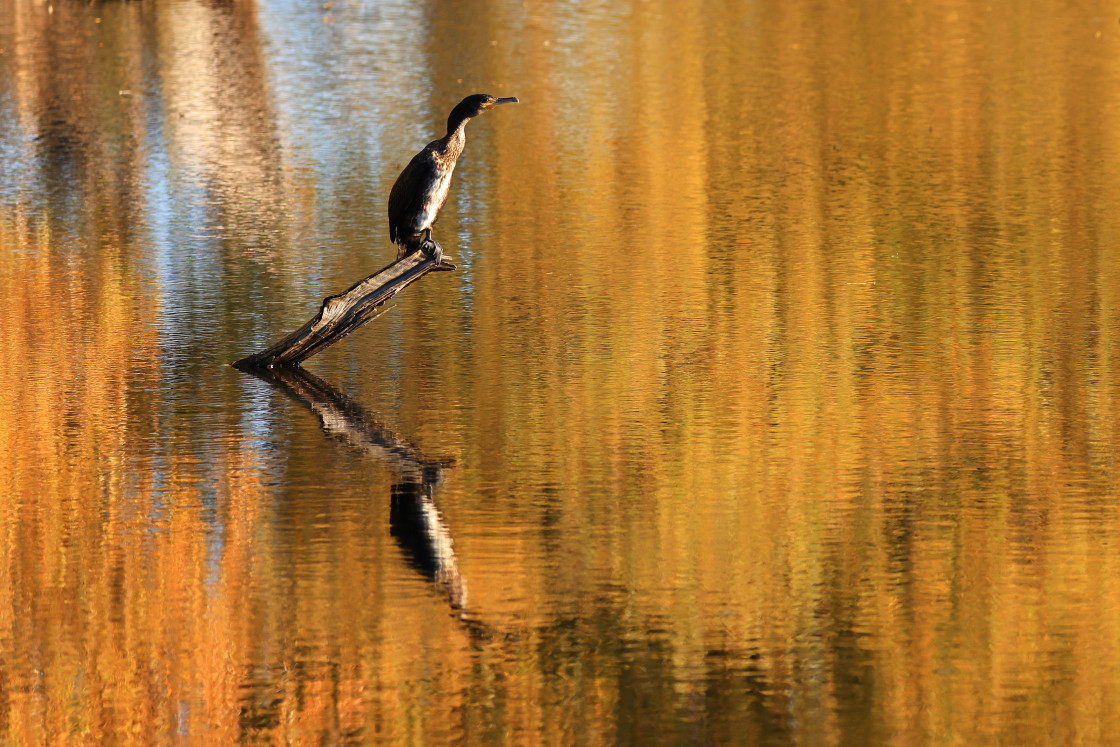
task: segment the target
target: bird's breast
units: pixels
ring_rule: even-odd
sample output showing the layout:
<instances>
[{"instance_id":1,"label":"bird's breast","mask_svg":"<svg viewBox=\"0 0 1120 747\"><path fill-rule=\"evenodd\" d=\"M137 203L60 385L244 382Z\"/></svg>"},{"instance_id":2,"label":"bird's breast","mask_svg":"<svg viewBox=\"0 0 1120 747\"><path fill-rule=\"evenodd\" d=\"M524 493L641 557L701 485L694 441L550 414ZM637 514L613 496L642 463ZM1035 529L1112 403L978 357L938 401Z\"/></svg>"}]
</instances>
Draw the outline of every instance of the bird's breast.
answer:
<instances>
[{"instance_id":1,"label":"bird's breast","mask_svg":"<svg viewBox=\"0 0 1120 747\"><path fill-rule=\"evenodd\" d=\"M412 230L417 234L433 224L448 196L454 165L446 170L428 184L423 192L419 207L419 211L412 222Z\"/></svg>"},{"instance_id":2,"label":"bird's breast","mask_svg":"<svg viewBox=\"0 0 1120 747\"><path fill-rule=\"evenodd\" d=\"M454 165L442 172L438 178L434 180L430 183L425 191L423 199L423 203L425 210L433 210L437 213L446 200L449 193L450 186Z\"/></svg>"}]
</instances>

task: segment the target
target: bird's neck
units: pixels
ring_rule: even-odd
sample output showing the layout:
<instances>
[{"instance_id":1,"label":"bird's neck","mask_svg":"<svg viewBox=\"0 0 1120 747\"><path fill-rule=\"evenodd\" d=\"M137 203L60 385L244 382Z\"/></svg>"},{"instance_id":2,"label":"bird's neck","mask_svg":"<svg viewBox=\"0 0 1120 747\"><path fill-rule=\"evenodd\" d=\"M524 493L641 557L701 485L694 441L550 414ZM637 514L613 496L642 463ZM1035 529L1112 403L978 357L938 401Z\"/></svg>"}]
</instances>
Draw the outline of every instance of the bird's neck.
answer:
<instances>
[{"instance_id":1,"label":"bird's neck","mask_svg":"<svg viewBox=\"0 0 1120 747\"><path fill-rule=\"evenodd\" d=\"M467 120L462 120L453 130L449 130L446 136L442 138L441 149L444 154L456 157L462 152L465 144L465 128Z\"/></svg>"}]
</instances>

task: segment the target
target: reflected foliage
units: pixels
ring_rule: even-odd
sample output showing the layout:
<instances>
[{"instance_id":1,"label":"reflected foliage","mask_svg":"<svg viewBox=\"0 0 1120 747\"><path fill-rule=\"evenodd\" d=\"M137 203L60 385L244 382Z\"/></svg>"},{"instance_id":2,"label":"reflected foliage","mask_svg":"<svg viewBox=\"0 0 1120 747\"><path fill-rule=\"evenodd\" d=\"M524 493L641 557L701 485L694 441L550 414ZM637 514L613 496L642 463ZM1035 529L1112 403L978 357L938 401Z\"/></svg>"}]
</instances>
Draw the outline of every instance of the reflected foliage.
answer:
<instances>
[{"instance_id":1,"label":"reflected foliage","mask_svg":"<svg viewBox=\"0 0 1120 747\"><path fill-rule=\"evenodd\" d=\"M1107 9L1076 0L1071 4L646 3L625 8L567 3L302 4L291 2L0 2L0 691L0 742L572 743L1103 743L1120 730L1120 572L1117 450L1120 446L1120 142L1120 27ZM442 242L460 270L409 288L392 311L315 359L316 371L256 380L223 365L304 321L320 301L392 259L383 213L392 179L466 92L516 93L523 103L473 133L440 221Z\"/></svg>"}]
</instances>

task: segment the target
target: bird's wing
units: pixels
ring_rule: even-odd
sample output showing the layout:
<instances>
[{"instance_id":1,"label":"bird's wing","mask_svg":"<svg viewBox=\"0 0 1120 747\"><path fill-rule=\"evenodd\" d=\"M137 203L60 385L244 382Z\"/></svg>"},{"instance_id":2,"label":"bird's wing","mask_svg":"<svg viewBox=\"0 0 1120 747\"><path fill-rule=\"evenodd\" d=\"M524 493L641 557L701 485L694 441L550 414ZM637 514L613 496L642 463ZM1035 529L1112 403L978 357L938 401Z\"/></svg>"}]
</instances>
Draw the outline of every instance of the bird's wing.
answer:
<instances>
[{"instance_id":1,"label":"bird's wing","mask_svg":"<svg viewBox=\"0 0 1120 747\"><path fill-rule=\"evenodd\" d=\"M415 156L401 172L391 190L388 203L388 212L391 240L396 242L403 232L408 230L407 224L408 218L422 210L427 186L438 178L437 166L429 148L425 148Z\"/></svg>"}]
</instances>

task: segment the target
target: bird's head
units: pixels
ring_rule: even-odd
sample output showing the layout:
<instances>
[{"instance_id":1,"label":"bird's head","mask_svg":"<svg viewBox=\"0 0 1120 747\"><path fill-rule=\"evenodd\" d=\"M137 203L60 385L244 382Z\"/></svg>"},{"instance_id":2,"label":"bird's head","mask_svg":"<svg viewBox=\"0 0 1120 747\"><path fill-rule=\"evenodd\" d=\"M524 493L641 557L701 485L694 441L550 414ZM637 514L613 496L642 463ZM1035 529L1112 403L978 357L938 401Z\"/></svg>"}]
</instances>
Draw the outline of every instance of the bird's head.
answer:
<instances>
[{"instance_id":1,"label":"bird's head","mask_svg":"<svg viewBox=\"0 0 1120 747\"><path fill-rule=\"evenodd\" d=\"M518 99L514 97L497 98L486 94L475 94L466 97L453 109L448 119L448 133L453 132L463 121L468 120L498 105L508 103L518 103Z\"/></svg>"}]
</instances>

